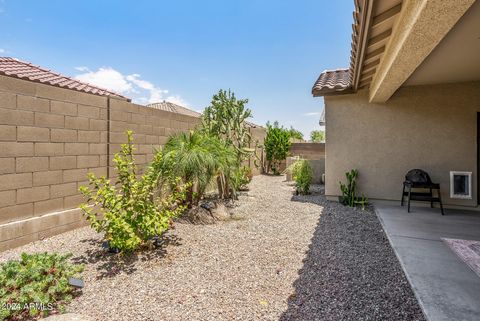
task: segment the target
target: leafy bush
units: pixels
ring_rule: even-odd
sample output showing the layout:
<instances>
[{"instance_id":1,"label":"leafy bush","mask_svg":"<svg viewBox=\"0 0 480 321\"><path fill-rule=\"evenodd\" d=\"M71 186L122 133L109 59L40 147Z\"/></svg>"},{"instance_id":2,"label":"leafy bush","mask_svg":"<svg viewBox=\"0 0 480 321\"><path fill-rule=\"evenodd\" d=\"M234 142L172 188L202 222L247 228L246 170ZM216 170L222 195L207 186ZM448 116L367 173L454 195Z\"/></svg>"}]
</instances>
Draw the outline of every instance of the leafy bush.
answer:
<instances>
[{"instance_id":1,"label":"leafy bush","mask_svg":"<svg viewBox=\"0 0 480 321\"><path fill-rule=\"evenodd\" d=\"M279 126L277 121L272 125L267 122L267 131L264 143L266 154L266 158L269 163L268 170L272 170L275 175L279 175L280 173L279 169L281 161L285 160L288 155L291 145L290 138L290 134L289 130Z\"/></svg>"},{"instance_id":2,"label":"leafy bush","mask_svg":"<svg viewBox=\"0 0 480 321\"><path fill-rule=\"evenodd\" d=\"M289 130L290 136L293 139L300 140L304 140L303 133L297 130L291 126Z\"/></svg>"},{"instance_id":3,"label":"leafy bush","mask_svg":"<svg viewBox=\"0 0 480 321\"><path fill-rule=\"evenodd\" d=\"M188 133L180 133L169 138L163 151L165 167L170 169L172 175L180 177L184 183L188 183L187 194L186 200L189 207L196 205L204 194L206 189L216 176L230 177L237 165L237 161L233 147L229 146L223 141L219 139L197 131L191 131Z\"/></svg>"},{"instance_id":4,"label":"leafy bush","mask_svg":"<svg viewBox=\"0 0 480 321\"><path fill-rule=\"evenodd\" d=\"M11 260L0 265L0 315L1 319L22 320L40 315L46 316L51 312L57 310L61 311L64 310L64 304L72 300L75 290L68 282L69 277L77 277L79 273L83 271L83 266L71 264L68 260L72 255L48 254L49 253L30 254L22 253L21 260Z\"/></svg>"},{"instance_id":5,"label":"leafy bush","mask_svg":"<svg viewBox=\"0 0 480 321\"><path fill-rule=\"evenodd\" d=\"M368 203L368 200L363 194L361 198L356 196L357 189L356 180L358 176L358 170L353 169L349 172L346 172L345 175L347 180L347 184L340 183L340 187L342 194L340 198L340 202L345 205L352 207L357 206L361 206L363 210Z\"/></svg>"},{"instance_id":6,"label":"leafy bush","mask_svg":"<svg viewBox=\"0 0 480 321\"><path fill-rule=\"evenodd\" d=\"M304 194L304 195L309 194L310 190L310 186L313 179L313 170L311 166L309 161L303 159L297 161L290 165L288 169L292 174L293 179L295 180L297 193Z\"/></svg>"},{"instance_id":7,"label":"leafy bush","mask_svg":"<svg viewBox=\"0 0 480 321\"><path fill-rule=\"evenodd\" d=\"M311 142L317 143L326 141L325 140L325 132L321 130L315 130L311 132L310 135Z\"/></svg>"},{"instance_id":8,"label":"leafy bush","mask_svg":"<svg viewBox=\"0 0 480 321\"><path fill-rule=\"evenodd\" d=\"M185 188L177 184L178 180L172 179L169 183L172 192L162 199L157 196L158 185L162 177L170 177L163 164L163 155L161 151L156 153L152 162L146 169L143 175L137 178L138 173L133 154L134 149L131 131L127 131L128 143L121 146L121 151L115 155L113 161L118 172L117 181L113 184L103 176L98 179L92 172L88 175L91 187L83 186L79 189L88 199L86 203L80 206L91 225L97 232L105 232L105 237L109 242L110 246L124 252L133 251L153 237L162 235L172 224L172 218L181 214L185 208L178 205L185 197Z\"/></svg>"},{"instance_id":9,"label":"leafy bush","mask_svg":"<svg viewBox=\"0 0 480 321\"><path fill-rule=\"evenodd\" d=\"M234 189L237 190L245 190L247 187L248 183L250 183L253 177L252 169L249 167L244 166L246 167L242 167L235 170L232 181Z\"/></svg>"}]
</instances>

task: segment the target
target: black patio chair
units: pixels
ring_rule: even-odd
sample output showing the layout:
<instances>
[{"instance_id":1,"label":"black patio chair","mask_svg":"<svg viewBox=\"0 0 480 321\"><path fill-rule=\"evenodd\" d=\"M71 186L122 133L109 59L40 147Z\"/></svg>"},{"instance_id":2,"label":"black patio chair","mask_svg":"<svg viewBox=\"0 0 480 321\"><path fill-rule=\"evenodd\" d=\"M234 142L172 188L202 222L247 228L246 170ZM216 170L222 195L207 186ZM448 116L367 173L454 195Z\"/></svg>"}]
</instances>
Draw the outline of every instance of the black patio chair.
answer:
<instances>
[{"instance_id":1,"label":"black patio chair","mask_svg":"<svg viewBox=\"0 0 480 321\"><path fill-rule=\"evenodd\" d=\"M407 196L407 211L410 212L410 204L411 200L422 201L426 201L430 202L431 209L433 207L433 203L436 202L440 203L441 214L444 215L444 211L442 201L441 202L440 184L433 183L428 173L420 169L412 169L406 174L405 179L403 183L403 188L401 202L402 207L404 203L404 197ZM428 192L412 192L412 189L428 189ZM433 196L433 190L437 190L437 196Z\"/></svg>"}]
</instances>

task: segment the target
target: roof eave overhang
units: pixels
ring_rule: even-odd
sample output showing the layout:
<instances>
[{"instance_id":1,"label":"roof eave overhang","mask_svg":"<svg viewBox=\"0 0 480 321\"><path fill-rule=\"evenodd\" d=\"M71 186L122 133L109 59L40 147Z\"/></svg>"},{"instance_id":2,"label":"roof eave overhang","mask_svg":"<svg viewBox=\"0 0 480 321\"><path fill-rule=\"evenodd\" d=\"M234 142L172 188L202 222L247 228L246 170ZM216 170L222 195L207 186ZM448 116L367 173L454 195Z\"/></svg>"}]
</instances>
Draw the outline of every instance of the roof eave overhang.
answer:
<instances>
[{"instance_id":1,"label":"roof eave overhang","mask_svg":"<svg viewBox=\"0 0 480 321\"><path fill-rule=\"evenodd\" d=\"M365 56L365 55L369 33L369 29L372 19L373 0L355 0L354 24L352 26L353 30L352 39L351 64L350 69L352 84L352 89L354 93L358 90L360 82L361 70Z\"/></svg>"}]
</instances>

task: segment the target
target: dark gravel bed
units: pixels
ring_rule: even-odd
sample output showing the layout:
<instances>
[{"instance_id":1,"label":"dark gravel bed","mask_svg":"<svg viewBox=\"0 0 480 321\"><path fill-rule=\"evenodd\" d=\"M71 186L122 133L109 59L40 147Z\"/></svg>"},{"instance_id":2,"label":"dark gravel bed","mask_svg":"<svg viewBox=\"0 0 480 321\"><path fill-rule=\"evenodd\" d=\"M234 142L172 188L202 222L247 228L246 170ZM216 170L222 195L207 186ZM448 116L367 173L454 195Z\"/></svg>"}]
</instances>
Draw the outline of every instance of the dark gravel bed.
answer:
<instances>
[{"instance_id":1,"label":"dark gravel bed","mask_svg":"<svg viewBox=\"0 0 480 321\"><path fill-rule=\"evenodd\" d=\"M403 321L410 320L425 320L424 316L397 258L394 253L379 221L371 207L365 210L346 207L338 203L327 201L323 195L323 189L318 187L310 196L292 196L292 201L313 203L322 206L323 210L313 236L304 264L294 285L296 292L289 298L287 311L282 315L280 320L375 320Z\"/></svg>"}]
</instances>

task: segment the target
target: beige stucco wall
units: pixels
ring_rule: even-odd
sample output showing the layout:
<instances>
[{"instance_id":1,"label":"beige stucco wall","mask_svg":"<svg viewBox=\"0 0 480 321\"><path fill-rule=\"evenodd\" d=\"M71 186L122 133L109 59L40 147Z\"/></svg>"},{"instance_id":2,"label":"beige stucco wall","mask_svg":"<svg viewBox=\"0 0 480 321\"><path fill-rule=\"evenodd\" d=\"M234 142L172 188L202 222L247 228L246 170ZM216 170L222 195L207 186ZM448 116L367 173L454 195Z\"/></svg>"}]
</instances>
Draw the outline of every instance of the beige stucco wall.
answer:
<instances>
[{"instance_id":1,"label":"beige stucco wall","mask_svg":"<svg viewBox=\"0 0 480 321\"><path fill-rule=\"evenodd\" d=\"M428 171L433 181L441 184L444 204L468 206L477 206L477 150L476 135L477 111L480 111L480 82L468 83L404 87L399 89L386 103L378 104L369 103L367 90L361 91L355 94L325 97L327 138L326 145L326 195L331 196L339 195L339 181L345 181L344 173L353 168L359 169L359 191L372 199L400 200L402 185L406 171L415 168L420 168ZM473 199L469 200L450 199L449 174L451 170L472 171Z\"/></svg>"}]
</instances>

